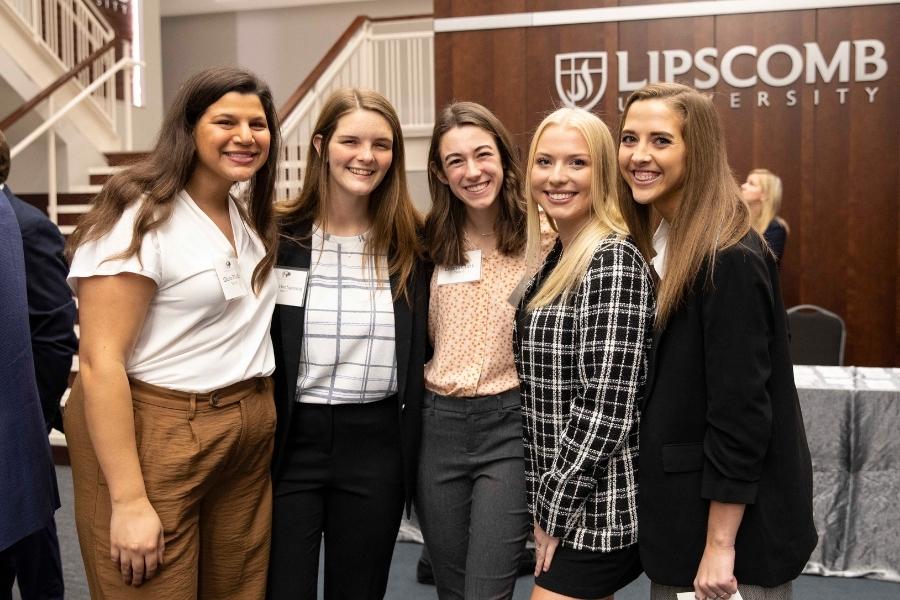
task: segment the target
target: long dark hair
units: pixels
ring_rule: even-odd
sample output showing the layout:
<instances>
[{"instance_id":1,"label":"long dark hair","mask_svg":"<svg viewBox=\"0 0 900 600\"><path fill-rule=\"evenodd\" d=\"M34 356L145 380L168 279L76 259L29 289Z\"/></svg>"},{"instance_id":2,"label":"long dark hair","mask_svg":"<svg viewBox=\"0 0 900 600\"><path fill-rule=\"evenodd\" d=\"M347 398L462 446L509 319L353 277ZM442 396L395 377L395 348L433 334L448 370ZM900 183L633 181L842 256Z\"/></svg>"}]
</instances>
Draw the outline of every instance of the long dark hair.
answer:
<instances>
[{"instance_id":1,"label":"long dark hair","mask_svg":"<svg viewBox=\"0 0 900 600\"><path fill-rule=\"evenodd\" d=\"M688 292L704 261L709 261L709 278L711 282L716 252L736 244L750 230L749 213L741 199L740 190L729 166L723 129L711 99L688 86L675 83L658 83L646 86L632 93L626 101L618 131L618 144L621 145L624 126L630 107L638 101L657 100L665 102L679 118L686 151L682 198L671 226L666 251L665 276L659 286L656 325L662 328ZM649 259L652 252L651 207L634 201L631 189L620 173L618 183L621 210L630 231L642 253Z\"/></svg>"},{"instance_id":2,"label":"long dark hair","mask_svg":"<svg viewBox=\"0 0 900 600\"><path fill-rule=\"evenodd\" d=\"M466 218L466 207L438 177L438 173L443 169L440 154L440 142L443 135L454 127L475 126L485 131L493 137L499 152L503 169L503 183L498 197L499 211L494 227L497 238L497 249L505 255L512 256L522 253L526 243L526 216L522 185L523 179L518 157L518 150L506 128L492 112L482 105L472 102L456 102L445 107L435 122L429 149L428 181L433 205L425 221L425 241L428 254L432 261L441 266L460 266L465 264L464 229Z\"/></svg>"},{"instance_id":3,"label":"long dark hair","mask_svg":"<svg viewBox=\"0 0 900 600\"><path fill-rule=\"evenodd\" d=\"M409 195L406 177L404 144L401 125L395 109L385 97L376 91L357 88L343 88L334 92L325 102L310 137L302 189L299 197L288 200L275 206L281 223L286 226L301 223L324 222L328 200L327 193L329 188L328 147L341 117L356 110L372 111L385 119L391 130L393 139L392 161L382 181L370 195L368 209L372 224L371 232L366 241L366 253L375 256L387 256L389 274L397 277L398 283L394 296L406 295L407 283L414 271L417 259L421 256L421 244L418 234L421 218L413 205ZM321 136L318 151L315 146L317 136ZM376 273L380 263L375 260Z\"/></svg>"},{"instance_id":4,"label":"long dark hair","mask_svg":"<svg viewBox=\"0 0 900 600\"><path fill-rule=\"evenodd\" d=\"M272 206L280 144L280 128L274 102L268 86L248 71L233 67L216 67L196 73L183 85L165 117L155 146L148 156L110 179L96 197L89 212L83 216L78 226L68 240L67 252L70 258L81 244L101 237L112 229L127 207L142 198L135 221L131 244L117 258L127 258L138 253L144 235L162 225L171 217L174 199L189 181L196 164L196 149L193 135L195 126L208 107L230 92L256 95L262 104L271 138L267 160L250 180L246 207L242 207L242 216L262 240L266 253L254 270L252 281L254 290L258 292L264 278L274 265L277 235Z\"/></svg>"}]
</instances>

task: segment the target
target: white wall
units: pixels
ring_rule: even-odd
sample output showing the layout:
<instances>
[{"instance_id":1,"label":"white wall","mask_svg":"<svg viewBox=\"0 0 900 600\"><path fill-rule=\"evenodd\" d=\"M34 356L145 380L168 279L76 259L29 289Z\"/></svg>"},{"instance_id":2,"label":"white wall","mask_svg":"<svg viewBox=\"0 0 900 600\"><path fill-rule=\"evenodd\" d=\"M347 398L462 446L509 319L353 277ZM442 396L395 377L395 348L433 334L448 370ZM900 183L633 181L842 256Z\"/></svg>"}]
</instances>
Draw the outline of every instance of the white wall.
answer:
<instances>
[{"instance_id":1,"label":"white wall","mask_svg":"<svg viewBox=\"0 0 900 600\"><path fill-rule=\"evenodd\" d=\"M140 108L135 108L133 112L133 144L135 150L149 150L153 145L161 123L164 111L163 96L163 63L161 29L160 0L142 0L143 13L142 26L142 46L144 67L143 72L143 83L144 105Z\"/></svg>"},{"instance_id":2,"label":"white wall","mask_svg":"<svg viewBox=\"0 0 900 600\"><path fill-rule=\"evenodd\" d=\"M433 0L381 0L377 1L342 2L334 4L197 15L162 17L164 105L168 106L180 85L193 73L203 68L221 64L236 64L252 70L269 84L278 106L285 101L325 54L356 16L384 17L429 14L433 12Z\"/></svg>"},{"instance_id":3,"label":"white wall","mask_svg":"<svg viewBox=\"0 0 900 600\"><path fill-rule=\"evenodd\" d=\"M166 18L161 18L161 63L163 102L165 109L170 106L180 86L194 73L202 69L214 66L239 64L237 53L237 12Z\"/></svg>"}]
</instances>

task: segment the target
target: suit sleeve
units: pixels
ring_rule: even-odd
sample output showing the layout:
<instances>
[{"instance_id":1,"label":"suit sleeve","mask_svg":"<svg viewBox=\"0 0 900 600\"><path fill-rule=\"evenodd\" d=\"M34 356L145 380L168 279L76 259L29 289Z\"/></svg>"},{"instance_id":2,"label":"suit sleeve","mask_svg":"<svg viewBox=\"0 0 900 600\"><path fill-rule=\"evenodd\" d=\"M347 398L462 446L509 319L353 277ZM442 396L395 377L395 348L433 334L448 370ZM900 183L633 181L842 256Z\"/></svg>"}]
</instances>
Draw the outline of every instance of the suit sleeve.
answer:
<instances>
[{"instance_id":1,"label":"suit sleeve","mask_svg":"<svg viewBox=\"0 0 900 600\"><path fill-rule=\"evenodd\" d=\"M724 502L750 504L755 502L759 481L772 432L772 405L766 385L771 373L770 346L773 333L773 291L764 259L753 251L739 245L719 253L713 275L713 284L704 295L703 310L703 326L707 388L707 426L704 441L705 463L701 491L703 498Z\"/></svg>"},{"instance_id":2,"label":"suit sleeve","mask_svg":"<svg viewBox=\"0 0 900 600\"><path fill-rule=\"evenodd\" d=\"M597 485L597 473L618 450L634 427L637 416L636 402L646 364L646 340L653 312L652 285L646 264L634 249L617 243L596 254L576 298L576 343L581 348L574 375L582 392L573 399L569 418L562 433L553 467L541 476L537 493L536 518L543 529L552 536L562 538L575 526L581 506Z\"/></svg>"},{"instance_id":3,"label":"suit sleeve","mask_svg":"<svg viewBox=\"0 0 900 600\"><path fill-rule=\"evenodd\" d=\"M68 269L63 255L64 241L59 231L53 223L44 219L31 220L22 228L26 273L26 279L32 347L38 388L47 427L56 426L61 428L59 402L67 387L73 356L77 350L78 343L74 330L76 311L74 299L66 280Z\"/></svg>"}]
</instances>

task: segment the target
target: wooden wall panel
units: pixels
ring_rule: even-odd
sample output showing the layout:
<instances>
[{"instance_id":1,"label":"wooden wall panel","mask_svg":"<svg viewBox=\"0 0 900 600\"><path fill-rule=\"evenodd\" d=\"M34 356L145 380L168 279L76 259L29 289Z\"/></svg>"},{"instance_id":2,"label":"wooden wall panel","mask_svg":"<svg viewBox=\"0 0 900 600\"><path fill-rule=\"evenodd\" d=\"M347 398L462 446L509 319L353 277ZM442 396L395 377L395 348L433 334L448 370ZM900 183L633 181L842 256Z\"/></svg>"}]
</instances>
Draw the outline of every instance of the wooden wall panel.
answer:
<instances>
[{"instance_id":1,"label":"wooden wall panel","mask_svg":"<svg viewBox=\"0 0 900 600\"><path fill-rule=\"evenodd\" d=\"M525 31L521 29L505 29L491 32L491 36L484 36L482 31L458 32L437 35L435 45L436 69L441 69L436 74L436 110L455 100L472 100L480 102L493 111L514 132L518 131L514 125L527 122L524 99L528 96L525 84L525 72L521 67L521 59L525 54ZM441 54L447 47L451 49L448 57ZM465 51L456 51L459 47Z\"/></svg>"},{"instance_id":2,"label":"wooden wall panel","mask_svg":"<svg viewBox=\"0 0 900 600\"><path fill-rule=\"evenodd\" d=\"M804 230L800 217L800 194L803 165L814 165L816 148L813 142L813 121L801 117L812 110L812 91L800 83L786 87L772 87L760 82L752 88L737 88L721 84L717 87L715 100L725 128L729 157L735 176L739 182L744 181L749 171L755 168L766 168L781 176L784 185L782 214L791 227L782 273L782 281L785 303L789 306L799 304L800 270L802 248L799 242ZM785 43L801 49L805 41L815 40L815 11L776 13L720 17L716 19L716 39L713 45L724 50L740 43L752 44L761 50L777 43ZM771 70L775 76L785 76L789 70L787 57L778 54L771 62ZM754 58L745 57L736 63L738 75L747 76L755 72ZM838 214L834 214L820 224L838 236L835 224L840 222ZM820 303L837 312L841 309L832 299L820 296ZM730 108L731 93L739 93L741 108ZM797 105L788 107L787 90L796 91ZM757 106L768 101L769 106Z\"/></svg>"},{"instance_id":3,"label":"wooden wall panel","mask_svg":"<svg viewBox=\"0 0 900 600\"><path fill-rule=\"evenodd\" d=\"M604 50L608 55L607 92L594 110L614 129L618 119L616 50L629 52L631 80L646 76L649 50L719 48L719 65L724 51L744 43L763 49L780 42L802 50L805 42L816 42L829 60L842 40L879 39L887 45L888 74L876 83L804 83L803 78L788 87L770 87L761 82L751 88L733 88L721 81L712 92L726 130L729 157L737 179L741 182L752 167L767 167L781 176L784 184L783 215L791 226L782 274L785 304L817 303L843 316L848 326L847 365L900 366L900 243L900 165L897 150L900 145L900 42L896 42L891 26L900 20L900 5L781 12L777 13L445 33L436 35L437 102L439 107L452 98L477 101L493 109L514 134L524 154L531 134L542 116L560 104L554 79L556 53ZM506 0L491 2L435 0L436 17L664 3L660 0ZM736 61L736 74L746 77L755 71L754 59L744 56ZM771 62L772 75L783 76L790 66L787 57L777 54ZM879 87L875 102L869 103L864 87ZM704 75L695 70L678 78L688 83ZM757 106L760 92L768 93L769 106ZM740 108L731 107L731 93L740 93ZM797 104L789 106L786 91L794 89ZM848 87L844 105L835 89Z\"/></svg>"},{"instance_id":4,"label":"wooden wall panel","mask_svg":"<svg viewBox=\"0 0 900 600\"><path fill-rule=\"evenodd\" d=\"M523 156L527 156L527 150L533 130L548 113L563 105L558 94L554 77L541 76L542 74L555 72L555 55L559 53L580 51L588 48L594 50L604 50L610 55L614 55L617 44L617 29L615 24L585 24L559 28L529 28L526 33L527 51L525 58L525 68L528 87L528 96L525 100L529 119L517 128L528 133L522 141ZM607 91L600 104L593 109L611 128L615 127L618 112L615 106L615 96L607 92L615 86L614 73L608 69L607 78Z\"/></svg>"},{"instance_id":5,"label":"wooden wall panel","mask_svg":"<svg viewBox=\"0 0 900 600\"><path fill-rule=\"evenodd\" d=\"M527 6L527 0L434 0L434 18L443 18L518 13L533 10Z\"/></svg>"},{"instance_id":6,"label":"wooden wall panel","mask_svg":"<svg viewBox=\"0 0 900 600\"><path fill-rule=\"evenodd\" d=\"M816 144L827 143L830 152L821 151L815 170L823 176L815 182L817 218L837 210L846 215L845 234L833 247L816 228L812 235L828 261L837 261L842 270L818 268L831 284L843 297L843 315L849 326L847 354L860 364L887 363L887 357L893 356L889 364L900 365L900 338L897 334L900 316L897 310L897 279L900 268L897 233L900 198L898 183L898 132L900 128L900 80L896 74L900 64L900 47L893 42L895 26L900 19L900 6L881 6L818 12L818 36L833 46L841 39L874 38L887 42L888 75L877 83L879 102L869 103L863 90L851 90L843 107L833 101L827 106L824 99L816 111ZM822 285L804 279L805 296L823 292ZM837 188L826 187L828 182Z\"/></svg>"}]
</instances>

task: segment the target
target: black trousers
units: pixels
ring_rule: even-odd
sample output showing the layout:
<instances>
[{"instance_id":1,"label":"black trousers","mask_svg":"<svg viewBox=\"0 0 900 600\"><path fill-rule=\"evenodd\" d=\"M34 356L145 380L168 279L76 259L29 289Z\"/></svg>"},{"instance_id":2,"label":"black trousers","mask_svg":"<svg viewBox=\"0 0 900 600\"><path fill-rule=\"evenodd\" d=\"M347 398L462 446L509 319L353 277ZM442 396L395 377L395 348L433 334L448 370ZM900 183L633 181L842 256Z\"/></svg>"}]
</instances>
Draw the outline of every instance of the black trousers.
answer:
<instances>
[{"instance_id":1,"label":"black trousers","mask_svg":"<svg viewBox=\"0 0 900 600\"><path fill-rule=\"evenodd\" d=\"M52 516L47 526L33 533L0 552L0 600L12 599L12 586L16 580L22 600L62 600L64 593L64 582L55 522Z\"/></svg>"},{"instance_id":2,"label":"black trousers","mask_svg":"<svg viewBox=\"0 0 900 600\"><path fill-rule=\"evenodd\" d=\"M374 403L343 405L298 404L295 408L283 468L275 484L268 594L270 600L316 600L320 545L324 536L324 588L326 600L381 600L385 594L392 555L404 503L398 400L393 396Z\"/></svg>"}]
</instances>

